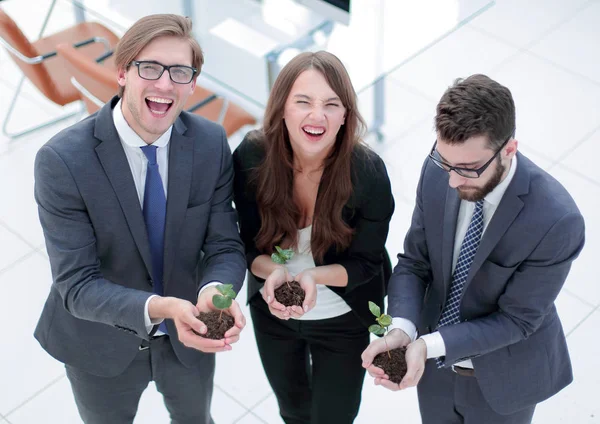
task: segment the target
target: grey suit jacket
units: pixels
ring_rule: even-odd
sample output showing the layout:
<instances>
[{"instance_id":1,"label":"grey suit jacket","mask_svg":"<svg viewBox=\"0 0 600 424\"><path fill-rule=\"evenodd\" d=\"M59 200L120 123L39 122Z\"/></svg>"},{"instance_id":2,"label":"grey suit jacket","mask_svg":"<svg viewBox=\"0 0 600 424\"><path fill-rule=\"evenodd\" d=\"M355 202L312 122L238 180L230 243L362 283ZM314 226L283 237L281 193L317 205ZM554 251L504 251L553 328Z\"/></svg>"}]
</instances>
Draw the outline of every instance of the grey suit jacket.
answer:
<instances>
[{"instance_id":1,"label":"grey suit jacket","mask_svg":"<svg viewBox=\"0 0 600 424\"><path fill-rule=\"evenodd\" d=\"M572 262L579 254L584 244L584 221L572 198L558 182L519 152L516 172L483 236L466 281L460 304L461 323L439 329L446 346L445 366L449 366L465 359L472 359L477 380L488 403L498 413L507 414L537 403L553 395L572 381L572 370L563 330L554 303L568 274ZM411 226L405 240L404 253L400 254L389 285L389 311L392 315L408 318L416 324L421 335L435 331L450 288L452 255L460 200L455 189L448 187L448 174L427 160L422 169Z\"/></svg>"},{"instance_id":2,"label":"grey suit jacket","mask_svg":"<svg viewBox=\"0 0 600 424\"><path fill-rule=\"evenodd\" d=\"M60 361L100 376L114 376L122 372L136 355L141 340L149 337L144 324L144 304L152 292L150 249L145 224L130 169L112 118L112 110L119 99L115 97L97 113L57 134L38 152L35 163L35 196L44 233L53 277L51 290L34 335L47 352ZM212 280L233 284L236 291L240 291L245 273L245 257L232 204L233 171L231 153L222 127L195 115L183 112L174 124L169 147L169 169L164 258L164 294L196 302L199 289ZM195 366L203 353L183 346L178 340L174 322L166 320L171 342L180 361L188 367Z\"/></svg>"}]
</instances>

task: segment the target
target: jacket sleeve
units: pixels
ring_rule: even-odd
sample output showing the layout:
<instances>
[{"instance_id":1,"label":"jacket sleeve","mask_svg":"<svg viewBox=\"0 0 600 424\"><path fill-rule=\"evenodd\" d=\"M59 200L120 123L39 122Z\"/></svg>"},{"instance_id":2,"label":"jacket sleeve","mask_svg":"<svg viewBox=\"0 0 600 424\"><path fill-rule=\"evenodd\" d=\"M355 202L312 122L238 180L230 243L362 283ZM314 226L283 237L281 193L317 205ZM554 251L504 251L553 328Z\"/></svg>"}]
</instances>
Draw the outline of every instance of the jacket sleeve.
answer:
<instances>
[{"instance_id":1,"label":"jacket sleeve","mask_svg":"<svg viewBox=\"0 0 600 424\"><path fill-rule=\"evenodd\" d=\"M223 129L221 132L221 171L212 198L209 221L203 246L203 264L204 268L200 288L212 281L218 281L228 284L233 284L236 294L240 291L245 277L244 250L239 236L236 213L232 206L234 178L234 171L231 152Z\"/></svg>"},{"instance_id":2,"label":"jacket sleeve","mask_svg":"<svg viewBox=\"0 0 600 424\"><path fill-rule=\"evenodd\" d=\"M388 288L388 313L394 317L400 317L410 320L413 324L418 325L426 289L432 280L432 276L424 225L424 217L422 195L425 173L430 162L426 160L422 168L421 175L417 188L416 201L409 230L404 240L404 253L398 254L398 262L393 271Z\"/></svg>"},{"instance_id":3,"label":"jacket sleeve","mask_svg":"<svg viewBox=\"0 0 600 424\"><path fill-rule=\"evenodd\" d=\"M64 308L76 318L102 323L133 333L142 338L148 338L144 320L144 306L151 293L124 287L107 280L101 275L99 259L97 255L94 229L87 211L85 203L79 192L77 184L65 162L53 148L44 145L37 154L35 164L35 198L37 203L41 225L43 229L53 277L53 286L62 297Z\"/></svg>"},{"instance_id":4,"label":"jacket sleeve","mask_svg":"<svg viewBox=\"0 0 600 424\"><path fill-rule=\"evenodd\" d=\"M234 198L235 206L237 211L241 237L245 247L247 268L250 269L253 262L261 253L256 246L255 239L261 226L261 222L254 186L250 181L252 171L261 161L257 148L247 135L242 142L234 152L233 157L234 175Z\"/></svg>"},{"instance_id":5,"label":"jacket sleeve","mask_svg":"<svg viewBox=\"0 0 600 424\"><path fill-rule=\"evenodd\" d=\"M337 263L346 269L348 276L348 284L342 291L346 293L372 280L373 276L381 273L382 266L387 259L385 248L390 222L395 208L390 182L385 165L378 156L371 154L372 156L366 159L366 163L361 164L357 182L362 186L358 191L358 201L354 212L357 216L353 237L349 248L339 256Z\"/></svg>"}]
</instances>

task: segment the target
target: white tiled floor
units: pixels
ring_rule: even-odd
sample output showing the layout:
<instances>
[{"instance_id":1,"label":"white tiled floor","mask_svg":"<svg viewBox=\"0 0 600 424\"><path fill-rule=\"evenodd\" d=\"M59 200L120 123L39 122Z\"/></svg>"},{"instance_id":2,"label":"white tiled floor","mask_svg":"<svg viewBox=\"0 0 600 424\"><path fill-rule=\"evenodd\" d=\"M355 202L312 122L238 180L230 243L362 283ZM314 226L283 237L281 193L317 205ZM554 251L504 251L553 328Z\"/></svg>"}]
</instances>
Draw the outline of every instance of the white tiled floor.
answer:
<instances>
[{"instance_id":1,"label":"white tiled floor","mask_svg":"<svg viewBox=\"0 0 600 424\"><path fill-rule=\"evenodd\" d=\"M487 73L512 89L517 105L517 136L522 151L561 181L577 201L586 219L587 246L574 266L556 303L566 331L575 373L575 382L556 396L539 406L534 423L594 423L600 421L600 408L597 398L600 376L597 366L600 348L596 335L600 326L600 284L594 266L600 251L600 73L600 0L499 0L495 6L389 76L385 83L387 112L383 143L373 144L387 163L397 204L387 248L393 255L401 249L404 234L409 224L420 166L433 141L432 122L436 103L443 91L455 78L477 73ZM0 359L0 424L77 423L79 419L62 366L42 351L32 334L50 284L50 273L32 192L33 178L32 171L35 152L54 132L75 121L69 121L14 141L0 137L0 225L0 322L4 323ZM260 365L252 331L249 325L234 350L218 357L213 412L216 423L281 423L276 402ZM366 379L362 407L356 423L419 423L415 390L392 394ZM13 125L17 129L65 112L44 100L30 85L16 107ZM164 423L169 418L152 384L141 400L137 423ZM7 101L18 80L16 69L2 49L0 58L0 118L6 113ZM35 0L25 15L15 16L29 37L34 37L47 1ZM370 114L372 92L367 90L360 95L361 111ZM70 25L71 13L57 12L51 26ZM7 9L18 9L16 0L3 2Z\"/></svg>"}]
</instances>

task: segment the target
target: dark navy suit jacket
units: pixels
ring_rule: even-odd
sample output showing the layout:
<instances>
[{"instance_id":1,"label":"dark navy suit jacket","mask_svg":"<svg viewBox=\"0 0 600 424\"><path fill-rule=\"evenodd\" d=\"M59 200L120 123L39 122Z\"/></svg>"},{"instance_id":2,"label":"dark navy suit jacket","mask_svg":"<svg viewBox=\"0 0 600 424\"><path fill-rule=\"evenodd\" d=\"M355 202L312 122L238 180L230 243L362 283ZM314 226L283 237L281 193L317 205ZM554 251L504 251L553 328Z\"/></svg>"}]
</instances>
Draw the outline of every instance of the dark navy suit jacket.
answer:
<instances>
[{"instance_id":1,"label":"dark navy suit jacket","mask_svg":"<svg viewBox=\"0 0 600 424\"><path fill-rule=\"evenodd\" d=\"M484 234L465 283L460 306L461 323L439 329L446 346L445 365L449 366L465 359L472 359L476 377L486 400L497 413L507 414L537 403L555 394L572 381L572 370L564 334L554 303L564 283L572 263L584 246L584 220L572 198L558 182L519 152L516 172ZM389 284L389 311L391 315L407 318L416 324L421 335L435 330L447 297L451 281L452 257L460 200L455 189L448 187L448 174L427 159L422 170L411 226Z\"/></svg>"}]
</instances>

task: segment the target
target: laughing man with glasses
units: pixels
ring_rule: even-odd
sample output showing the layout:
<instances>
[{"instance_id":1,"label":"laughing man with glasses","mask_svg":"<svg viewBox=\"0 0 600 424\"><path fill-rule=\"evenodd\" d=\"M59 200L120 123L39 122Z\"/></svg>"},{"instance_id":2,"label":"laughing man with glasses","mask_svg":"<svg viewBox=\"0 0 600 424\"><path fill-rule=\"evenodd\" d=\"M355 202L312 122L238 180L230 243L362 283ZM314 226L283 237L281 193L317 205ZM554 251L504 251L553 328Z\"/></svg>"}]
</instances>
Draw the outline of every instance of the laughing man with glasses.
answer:
<instances>
[{"instance_id":1,"label":"laughing man with glasses","mask_svg":"<svg viewBox=\"0 0 600 424\"><path fill-rule=\"evenodd\" d=\"M53 274L53 284L34 335L51 356L65 364L66 373L83 424L132 423L141 397L151 380L161 394L172 423L212 424L211 407L216 353L232 350L246 322L235 299L223 313L230 316L235 324L218 341L205 337L209 324L198 319L200 313L216 310L211 298L219 293L216 284L230 284L238 293L245 278L246 260L237 225L237 215L232 207L233 163L224 128L197 115L182 110L193 91L203 63L203 53L192 32L192 20L183 16L162 14L144 16L129 28L117 45L114 56L119 93L96 113L57 134L37 153L35 168L35 195Z\"/></svg>"}]
</instances>

